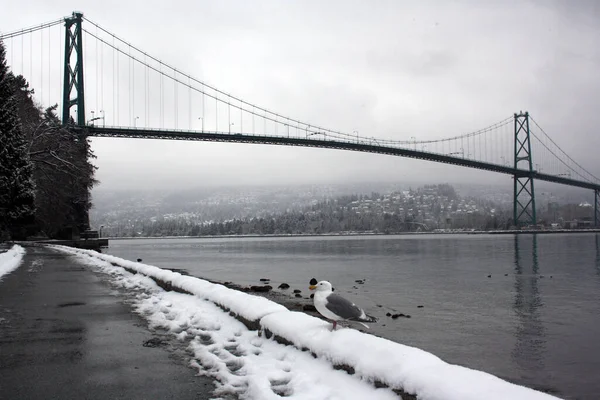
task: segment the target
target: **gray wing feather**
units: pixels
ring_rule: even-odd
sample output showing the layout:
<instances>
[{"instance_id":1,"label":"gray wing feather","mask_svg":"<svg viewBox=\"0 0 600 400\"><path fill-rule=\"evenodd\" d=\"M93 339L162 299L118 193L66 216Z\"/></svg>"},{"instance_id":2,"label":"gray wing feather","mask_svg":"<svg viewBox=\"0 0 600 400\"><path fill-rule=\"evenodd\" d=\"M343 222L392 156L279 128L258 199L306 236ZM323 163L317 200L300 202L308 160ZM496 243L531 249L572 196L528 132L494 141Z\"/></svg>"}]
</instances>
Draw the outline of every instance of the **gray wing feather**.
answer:
<instances>
[{"instance_id":1,"label":"gray wing feather","mask_svg":"<svg viewBox=\"0 0 600 400\"><path fill-rule=\"evenodd\" d=\"M324 305L327 309L344 319L349 319L358 318L364 313L361 309L353 303L346 299L336 294L331 294L326 298L328 302Z\"/></svg>"}]
</instances>

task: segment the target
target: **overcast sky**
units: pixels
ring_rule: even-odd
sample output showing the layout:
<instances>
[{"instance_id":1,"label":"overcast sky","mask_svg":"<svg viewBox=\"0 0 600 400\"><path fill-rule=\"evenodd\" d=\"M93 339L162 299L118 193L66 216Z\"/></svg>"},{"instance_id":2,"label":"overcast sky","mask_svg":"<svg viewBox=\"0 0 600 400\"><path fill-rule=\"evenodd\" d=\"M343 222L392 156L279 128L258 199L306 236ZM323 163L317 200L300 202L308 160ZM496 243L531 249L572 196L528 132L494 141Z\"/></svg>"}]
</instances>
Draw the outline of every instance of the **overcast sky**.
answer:
<instances>
[{"instance_id":1,"label":"overcast sky","mask_svg":"<svg viewBox=\"0 0 600 400\"><path fill-rule=\"evenodd\" d=\"M450 137L482 128L525 109L563 149L593 173L600 176L600 111L600 2L592 1L295 1L97 1L25 0L3 4L0 16L0 29L5 32L60 18L75 10L158 58L222 90L287 116L345 132L359 131L361 135L402 140ZM92 140L100 180L105 188L123 188L285 183L327 183L365 181L416 182L501 182L510 190L510 177L397 157L334 150L293 148L277 146L97 138Z\"/></svg>"}]
</instances>

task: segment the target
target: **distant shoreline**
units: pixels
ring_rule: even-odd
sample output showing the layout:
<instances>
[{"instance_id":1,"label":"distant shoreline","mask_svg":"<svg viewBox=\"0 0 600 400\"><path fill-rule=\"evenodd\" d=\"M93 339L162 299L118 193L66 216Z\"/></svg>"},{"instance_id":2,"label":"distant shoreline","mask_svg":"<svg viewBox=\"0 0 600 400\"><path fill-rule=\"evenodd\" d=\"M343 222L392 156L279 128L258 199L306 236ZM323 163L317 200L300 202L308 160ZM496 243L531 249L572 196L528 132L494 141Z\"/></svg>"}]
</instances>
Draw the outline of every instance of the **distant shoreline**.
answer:
<instances>
[{"instance_id":1,"label":"distant shoreline","mask_svg":"<svg viewBox=\"0 0 600 400\"><path fill-rule=\"evenodd\" d=\"M343 233L311 234L266 234L260 235L256 234L248 235L218 235L196 236L153 236L143 237L139 236L135 237L103 237L102 239L114 240L143 239L212 239L229 238L233 239L238 238L274 238L297 237L343 237L366 236L393 236L416 235L482 235L486 234L491 235L526 234L549 234L572 233L600 233L600 228L593 228L591 229L571 229L541 230L508 230L486 231L454 231L432 232L413 232L391 233L390 234L362 232L352 233L347 232Z\"/></svg>"}]
</instances>

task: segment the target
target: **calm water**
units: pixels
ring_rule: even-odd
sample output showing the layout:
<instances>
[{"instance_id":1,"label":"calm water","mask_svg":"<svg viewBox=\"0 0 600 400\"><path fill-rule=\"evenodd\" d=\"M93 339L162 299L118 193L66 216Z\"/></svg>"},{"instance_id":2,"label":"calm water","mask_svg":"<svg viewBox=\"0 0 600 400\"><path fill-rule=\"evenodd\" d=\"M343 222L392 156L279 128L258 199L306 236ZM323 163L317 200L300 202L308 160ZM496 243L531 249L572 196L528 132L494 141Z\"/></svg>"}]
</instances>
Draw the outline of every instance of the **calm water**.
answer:
<instances>
[{"instance_id":1,"label":"calm water","mask_svg":"<svg viewBox=\"0 0 600 400\"><path fill-rule=\"evenodd\" d=\"M398 342L427 350L450 362L485 371L511 381L571 399L600 399L600 236L595 234L552 234L548 235L436 235L278 238L160 239L112 240L106 253L133 260L140 258L146 263L163 267L186 269L191 275L244 284L256 284L260 278L270 278L273 286L285 281L306 295L309 278L331 281L338 292L350 298L381 320L371 326L374 333ZM391 319L385 316L386 312L410 314L412 318ZM355 279L367 279L364 285L355 284Z\"/></svg>"}]
</instances>

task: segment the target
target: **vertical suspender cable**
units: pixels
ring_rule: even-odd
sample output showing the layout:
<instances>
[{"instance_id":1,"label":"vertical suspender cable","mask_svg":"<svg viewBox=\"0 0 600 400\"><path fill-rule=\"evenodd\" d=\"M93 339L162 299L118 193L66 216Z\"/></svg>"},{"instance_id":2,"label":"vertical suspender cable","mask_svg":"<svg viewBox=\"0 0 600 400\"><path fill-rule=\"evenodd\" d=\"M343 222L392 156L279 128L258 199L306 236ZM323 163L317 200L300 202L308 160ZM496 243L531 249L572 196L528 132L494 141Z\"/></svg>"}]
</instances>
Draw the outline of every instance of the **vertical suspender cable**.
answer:
<instances>
[{"instance_id":1,"label":"vertical suspender cable","mask_svg":"<svg viewBox=\"0 0 600 400\"><path fill-rule=\"evenodd\" d=\"M147 60L147 56L144 52L144 63L145 67L144 72L144 97L145 107L144 111L145 117L145 124L147 128L149 125L149 108L148 81L148 71Z\"/></svg>"},{"instance_id":2,"label":"vertical suspender cable","mask_svg":"<svg viewBox=\"0 0 600 400\"><path fill-rule=\"evenodd\" d=\"M30 69L28 79L30 85L32 85L33 73L33 46L32 39L33 35L31 34L29 35L30 39L30 43L29 47L30 51Z\"/></svg>"},{"instance_id":3,"label":"vertical suspender cable","mask_svg":"<svg viewBox=\"0 0 600 400\"><path fill-rule=\"evenodd\" d=\"M113 121L112 125L114 126L118 126L116 120L116 96L115 87L116 79L115 74L116 70L115 65L115 55L116 53L114 49L114 35L113 37L113 43L112 58L113 64L112 85L112 92L113 96L112 109L112 115Z\"/></svg>"},{"instance_id":4,"label":"vertical suspender cable","mask_svg":"<svg viewBox=\"0 0 600 400\"><path fill-rule=\"evenodd\" d=\"M173 78L174 96L174 113L175 125L175 129L178 129L178 100L177 79L177 70L173 68L173 74L174 80Z\"/></svg>"},{"instance_id":5,"label":"vertical suspender cable","mask_svg":"<svg viewBox=\"0 0 600 400\"><path fill-rule=\"evenodd\" d=\"M96 101L95 110L98 111L100 110L99 103L99 94L100 96L99 89L99 67L98 46L98 41L96 38L95 43L95 62L96 80L95 84L96 88ZM96 37L98 28L96 26Z\"/></svg>"},{"instance_id":6,"label":"vertical suspender cable","mask_svg":"<svg viewBox=\"0 0 600 400\"><path fill-rule=\"evenodd\" d=\"M218 92L215 91L215 119L216 117L215 131L218 132L218 96Z\"/></svg>"},{"instance_id":7,"label":"vertical suspender cable","mask_svg":"<svg viewBox=\"0 0 600 400\"><path fill-rule=\"evenodd\" d=\"M100 46L100 106L102 113L102 124L105 125L105 119L104 98L104 60L104 56L103 58L104 52L104 47L102 43Z\"/></svg>"},{"instance_id":8,"label":"vertical suspender cable","mask_svg":"<svg viewBox=\"0 0 600 400\"><path fill-rule=\"evenodd\" d=\"M132 105L134 101L132 90L132 74L131 69L132 71L131 52L131 45L128 48L128 69L127 78L128 98L129 120L128 125L133 121L136 124L135 117L132 113Z\"/></svg>"},{"instance_id":9,"label":"vertical suspender cable","mask_svg":"<svg viewBox=\"0 0 600 400\"><path fill-rule=\"evenodd\" d=\"M43 41L43 29L40 29L40 55L41 53L40 62L40 86L41 90L40 97L40 101L43 103L44 88L43 83L43 70L44 72L43 63L43 54L44 50Z\"/></svg>"},{"instance_id":10,"label":"vertical suspender cable","mask_svg":"<svg viewBox=\"0 0 600 400\"><path fill-rule=\"evenodd\" d=\"M51 67L52 54L51 47L51 28L49 28L48 35L48 88L49 86L48 95L48 101L47 106L50 107L52 102L51 95L52 90Z\"/></svg>"},{"instance_id":11,"label":"vertical suspender cable","mask_svg":"<svg viewBox=\"0 0 600 400\"><path fill-rule=\"evenodd\" d=\"M164 97L163 84L162 63L159 63L159 68L160 74L159 72L160 84L160 99L159 103L160 111L160 127L163 128L164 124Z\"/></svg>"}]
</instances>

